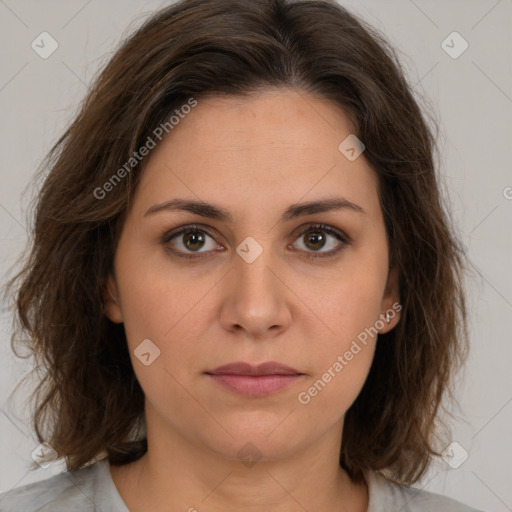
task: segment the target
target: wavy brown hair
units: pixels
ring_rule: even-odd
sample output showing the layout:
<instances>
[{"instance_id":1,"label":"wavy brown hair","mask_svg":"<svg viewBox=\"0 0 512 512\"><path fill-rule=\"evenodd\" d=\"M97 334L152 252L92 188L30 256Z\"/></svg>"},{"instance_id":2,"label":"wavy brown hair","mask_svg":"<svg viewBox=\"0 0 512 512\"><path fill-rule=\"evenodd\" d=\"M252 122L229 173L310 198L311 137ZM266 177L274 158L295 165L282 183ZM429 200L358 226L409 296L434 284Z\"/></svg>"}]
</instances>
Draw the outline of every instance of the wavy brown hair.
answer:
<instances>
[{"instance_id":1,"label":"wavy brown hair","mask_svg":"<svg viewBox=\"0 0 512 512\"><path fill-rule=\"evenodd\" d=\"M104 456L117 466L140 458L147 449L144 424L144 395L131 365L124 328L106 319L101 298L107 277L113 269L113 259L125 214L146 162L142 160L100 198L98 191L171 114L194 97L198 102L208 95L248 96L266 88L283 87L329 100L346 111L360 140L366 145L364 156L379 178L379 195L389 241L390 267L398 272L402 314L397 327L380 338L370 372L361 392L346 414L339 462L356 482L361 480L364 470L378 470L397 483L410 484L421 478L438 449L439 415L455 374L467 355L466 302L462 283L465 260L440 189L436 160L435 124L415 98L394 49L379 32L334 2L270 0L185 0L154 13L126 39L96 78L75 119L49 152L42 166L49 171L35 202L30 250L21 270L6 286L15 308L16 325L11 343L15 354L18 343L34 355L40 385L33 393L33 425L40 441L47 441L66 461L68 469L76 469Z\"/></svg>"}]
</instances>

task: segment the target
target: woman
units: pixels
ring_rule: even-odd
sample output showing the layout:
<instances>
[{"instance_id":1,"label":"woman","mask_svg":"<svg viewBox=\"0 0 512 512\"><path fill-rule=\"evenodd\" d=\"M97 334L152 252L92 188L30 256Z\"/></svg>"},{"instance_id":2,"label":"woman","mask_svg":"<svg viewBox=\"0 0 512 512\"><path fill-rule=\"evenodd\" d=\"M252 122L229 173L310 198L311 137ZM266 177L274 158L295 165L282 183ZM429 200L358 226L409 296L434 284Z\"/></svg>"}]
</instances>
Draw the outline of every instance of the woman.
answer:
<instances>
[{"instance_id":1,"label":"woman","mask_svg":"<svg viewBox=\"0 0 512 512\"><path fill-rule=\"evenodd\" d=\"M158 11L122 45L99 76L76 119L48 155L49 173L37 202L32 253L23 270L13 281L20 332L25 332L46 376L35 394L34 428L46 449L40 458L64 457L68 472L0 495L0 506L5 511L108 510L240 510L465 511L474 510L451 499L408 487L422 476L443 447L436 420L453 376L466 354L465 298L461 283L464 259L440 197L433 158L434 138L407 84L393 50L375 31L333 2L289 2L282 0L187 0Z\"/></svg>"}]
</instances>

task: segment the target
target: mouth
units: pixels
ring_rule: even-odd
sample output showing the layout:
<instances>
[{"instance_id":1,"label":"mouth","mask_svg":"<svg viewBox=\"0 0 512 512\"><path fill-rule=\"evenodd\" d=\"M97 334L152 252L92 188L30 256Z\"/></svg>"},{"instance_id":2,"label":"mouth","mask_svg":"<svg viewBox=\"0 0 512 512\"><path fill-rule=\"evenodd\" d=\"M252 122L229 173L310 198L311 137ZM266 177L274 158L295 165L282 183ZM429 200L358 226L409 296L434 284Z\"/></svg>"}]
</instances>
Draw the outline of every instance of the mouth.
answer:
<instances>
[{"instance_id":1,"label":"mouth","mask_svg":"<svg viewBox=\"0 0 512 512\"><path fill-rule=\"evenodd\" d=\"M256 397L268 396L284 389L290 386L298 380L302 378L304 374L293 368L276 362L268 362L257 365L253 365L243 362L238 362L221 366L213 370L205 372L213 381L231 391L245 396Z\"/></svg>"}]
</instances>

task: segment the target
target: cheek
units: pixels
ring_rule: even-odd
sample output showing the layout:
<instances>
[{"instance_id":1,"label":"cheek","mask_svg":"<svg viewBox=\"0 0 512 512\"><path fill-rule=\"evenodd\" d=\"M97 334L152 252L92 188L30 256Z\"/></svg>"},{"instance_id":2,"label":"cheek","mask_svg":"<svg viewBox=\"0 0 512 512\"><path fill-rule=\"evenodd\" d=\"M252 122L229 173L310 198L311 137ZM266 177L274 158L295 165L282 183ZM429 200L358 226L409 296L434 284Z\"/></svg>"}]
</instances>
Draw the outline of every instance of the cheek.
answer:
<instances>
[{"instance_id":1,"label":"cheek","mask_svg":"<svg viewBox=\"0 0 512 512\"><path fill-rule=\"evenodd\" d=\"M317 292L316 303L322 322L329 327L330 335L316 337L311 353L311 368L315 370L311 378L301 389L297 401L303 406L335 420L346 411L357 397L368 375L375 351L377 325L381 312L381 302L387 275L387 259L380 259L379 255L370 253L367 257L355 257L345 259L343 268L331 279L325 281L322 296Z\"/></svg>"},{"instance_id":2,"label":"cheek","mask_svg":"<svg viewBox=\"0 0 512 512\"><path fill-rule=\"evenodd\" d=\"M174 374L182 369L193 367L194 358L197 354L201 343L206 317L202 312L207 302L200 301L202 295L198 290L181 296L175 288L161 279L154 280L147 278L143 281L132 281L130 295L123 302L123 311L125 331L134 367L139 366L134 358L137 354L137 347L144 340L149 339L160 351L159 357L156 361ZM180 364L177 370L177 360Z\"/></svg>"},{"instance_id":3,"label":"cheek","mask_svg":"<svg viewBox=\"0 0 512 512\"><path fill-rule=\"evenodd\" d=\"M132 248L121 253L116 268L119 290L122 300L123 321L132 364L137 377L146 394L150 396L165 395L169 399L168 393L179 395L179 385L173 386L178 382L185 382L191 369L198 366L198 358L204 349L204 330L209 320L207 316L212 307L211 300L212 295L207 295L207 291L213 288L219 279L208 275L198 276L191 272L170 271L170 266L163 251L141 249L140 252ZM148 347L142 353L150 353L145 362L155 361L146 366L139 356L141 352L140 347ZM159 354L153 360L153 354Z\"/></svg>"},{"instance_id":4,"label":"cheek","mask_svg":"<svg viewBox=\"0 0 512 512\"><path fill-rule=\"evenodd\" d=\"M296 399L301 407L311 412L318 411L315 415L327 418L333 423L339 420L347 411L360 393L369 372L375 349L375 340L370 340L365 344L356 341L347 345L343 351L335 353L320 373L312 377L307 384L300 389Z\"/></svg>"},{"instance_id":5,"label":"cheek","mask_svg":"<svg viewBox=\"0 0 512 512\"><path fill-rule=\"evenodd\" d=\"M312 275L295 280L294 291L298 297L303 297L307 306L301 306L302 313L298 312L298 317L312 318L307 328L313 330L313 323L317 324L319 340L325 340L322 344L326 351L341 350L367 328L374 327L381 314L381 304L387 276L387 259L380 260L378 255L370 253L365 254L361 251L348 254L336 268L330 268L328 273L320 275ZM315 314L313 318L311 311Z\"/></svg>"},{"instance_id":6,"label":"cheek","mask_svg":"<svg viewBox=\"0 0 512 512\"><path fill-rule=\"evenodd\" d=\"M170 264L169 258L161 246L144 246L138 247L134 244L123 244L121 239L116 260L116 273L122 301L122 314L128 340L131 345L145 338L153 339L157 344L179 330L182 323L188 321L191 312L197 312L196 308L205 292L206 288L213 279L200 278L201 286L197 286L198 280L191 272L180 272Z\"/></svg>"},{"instance_id":7,"label":"cheek","mask_svg":"<svg viewBox=\"0 0 512 512\"><path fill-rule=\"evenodd\" d=\"M333 339L319 340L311 354L311 358L314 362L315 371L299 391L297 398L298 403L311 412L325 418L330 418L330 422L334 422L340 419L358 396L368 376L375 352L376 338L372 330L366 327L360 328L365 319L349 318L340 328L340 333Z\"/></svg>"},{"instance_id":8,"label":"cheek","mask_svg":"<svg viewBox=\"0 0 512 512\"><path fill-rule=\"evenodd\" d=\"M148 401L164 416L169 413L169 404L182 411L190 407L188 394L184 391L190 379L189 371L197 365L197 355L201 340L200 332L204 323L199 316L202 303L197 304L201 296L192 301L190 296L180 296L174 288L161 279L154 279L154 275L146 274L130 281L130 289L123 303L123 311L126 336L133 369ZM150 356L143 356L149 352Z\"/></svg>"}]
</instances>

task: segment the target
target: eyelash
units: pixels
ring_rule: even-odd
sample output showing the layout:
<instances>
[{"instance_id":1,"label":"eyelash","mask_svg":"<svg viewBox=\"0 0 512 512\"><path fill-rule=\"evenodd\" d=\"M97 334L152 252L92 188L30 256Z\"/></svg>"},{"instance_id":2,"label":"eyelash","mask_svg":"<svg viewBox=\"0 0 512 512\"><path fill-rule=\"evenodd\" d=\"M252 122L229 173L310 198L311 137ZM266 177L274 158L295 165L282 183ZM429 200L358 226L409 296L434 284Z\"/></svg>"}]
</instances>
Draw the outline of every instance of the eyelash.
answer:
<instances>
[{"instance_id":1,"label":"eyelash","mask_svg":"<svg viewBox=\"0 0 512 512\"><path fill-rule=\"evenodd\" d=\"M351 244L350 238L342 232L330 226L323 224L313 224L315 225L310 225L297 236L297 239L311 231L323 231L335 237L341 244L338 248L327 252L307 253L306 256L311 259L322 258L326 259L335 256L343 249ZM162 241L164 245L168 244L172 239L188 231L196 231L204 233L214 239L214 235L210 230L203 226L195 224L186 225L164 235ZM203 258L205 253L189 253L177 251L168 248L166 249L179 257L182 257L188 259L194 259Z\"/></svg>"}]
</instances>

